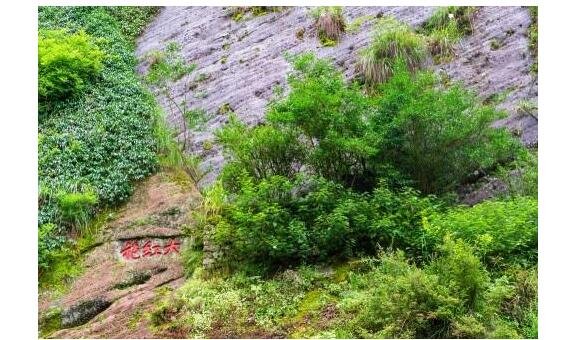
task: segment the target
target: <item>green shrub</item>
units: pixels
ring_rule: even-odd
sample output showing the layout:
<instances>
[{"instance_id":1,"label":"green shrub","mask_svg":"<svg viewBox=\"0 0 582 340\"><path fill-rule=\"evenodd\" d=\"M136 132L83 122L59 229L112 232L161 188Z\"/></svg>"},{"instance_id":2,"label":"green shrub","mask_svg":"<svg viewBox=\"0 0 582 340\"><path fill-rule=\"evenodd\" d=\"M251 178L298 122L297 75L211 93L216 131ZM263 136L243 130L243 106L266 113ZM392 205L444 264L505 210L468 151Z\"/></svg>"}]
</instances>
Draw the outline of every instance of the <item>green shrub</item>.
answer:
<instances>
[{"instance_id":1,"label":"green shrub","mask_svg":"<svg viewBox=\"0 0 582 340\"><path fill-rule=\"evenodd\" d=\"M85 226L89 221L93 214L93 210L98 202L98 198L96 193L90 189L88 190L84 190L80 192L70 192L60 191L57 195L58 204L62 222L77 228Z\"/></svg>"},{"instance_id":2,"label":"green shrub","mask_svg":"<svg viewBox=\"0 0 582 340\"><path fill-rule=\"evenodd\" d=\"M504 311L507 302L525 296L516 290L516 285L505 278L492 280L482 264L469 246L462 242L446 240L441 250L441 255L425 267L420 268L408 262L403 253L382 254L370 271L362 274L352 273L347 286L342 287L338 304L341 311L339 320L334 321L336 337L353 338L485 338L498 336L516 338L520 338L519 321Z\"/></svg>"},{"instance_id":3,"label":"green shrub","mask_svg":"<svg viewBox=\"0 0 582 340\"><path fill-rule=\"evenodd\" d=\"M325 46L332 46L339 42L342 35L345 31L346 24L342 12L342 8L338 6L324 6L315 8L311 13L312 16L315 20L315 24L320 42Z\"/></svg>"},{"instance_id":4,"label":"green shrub","mask_svg":"<svg viewBox=\"0 0 582 340\"><path fill-rule=\"evenodd\" d=\"M290 178L299 171L297 164L302 164L305 158L306 151L304 146L297 142L299 138L298 133L290 129L278 129L272 126L266 125L250 129L237 119L231 113L229 121L225 128L217 133L218 140L236 160L226 166L245 170L256 178L262 179L272 175L281 175Z\"/></svg>"},{"instance_id":5,"label":"green shrub","mask_svg":"<svg viewBox=\"0 0 582 340\"><path fill-rule=\"evenodd\" d=\"M373 109L358 87L346 85L342 75L327 61L316 59L313 54L304 54L292 59L295 72L290 75L288 81L291 91L287 97L275 103L267 114L267 120L277 129L290 130L301 136L296 142L307 150L304 165L323 177L343 183L351 187L369 186L375 180L367 161L375 152L375 140L376 134L371 128L366 116Z\"/></svg>"},{"instance_id":6,"label":"green shrub","mask_svg":"<svg viewBox=\"0 0 582 340\"><path fill-rule=\"evenodd\" d=\"M224 183L235 183L236 187L230 194L218 183L205 195L210 203L203 208L199 219L206 229L215 231L215 241L228 249L231 262L242 262L264 265L271 269L283 265L350 257L358 254L373 253L378 246L400 248L415 256L423 256L421 219L423 212L437 207L430 199L419 198L416 191L393 192L382 184L372 194L359 194L324 179L299 176L291 180L278 176L270 176L260 180L254 180L245 172L229 173L230 178L225 179L226 173L221 176Z\"/></svg>"},{"instance_id":7,"label":"green shrub","mask_svg":"<svg viewBox=\"0 0 582 340\"><path fill-rule=\"evenodd\" d=\"M378 164L387 161L394 165L402 174L408 175L419 189L426 193L442 193L451 190L472 172L479 169L488 169L500 161L509 160L522 146L503 128L495 129L491 127L491 123L504 116L503 112L497 111L493 107L480 105L477 98L459 83L445 88L438 86L437 79L433 73L421 72L413 76L401 62L396 67L393 77L384 85L379 88L379 113L374 118L375 131L382 131Z\"/></svg>"},{"instance_id":8,"label":"green shrub","mask_svg":"<svg viewBox=\"0 0 582 340\"><path fill-rule=\"evenodd\" d=\"M78 93L85 89L88 83L98 76L103 68L102 64L105 54L98 46L96 40L82 30L72 34L62 29L57 30L40 30L38 41L38 84L39 102L43 103L47 101L58 100Z\"/></svg>"},{"instance_id":9,"label":"green shrub","mask_svg":"<svg viewBox=\"0 0 582 340\"><path fill-rule=\"evenodd\" d=\"M429 216L425 222L425 228L427 235L437 243L446 235L465 240L476 247L479 253L493 263L500 262L510 262L535 263L537 259L537 199L525 197L517 197L506 201L486 201L471 207L458 207L444 213L436 213Z\"/></svg>"},{"instance_id":10,"label":"green shrub","mask_svg":"<svg viewBox=\"0 0 582 340\"><path fill-rule=\"evenodd\" d=\"M380 19L375 25L372 40L369 47L362 49L359 61L357 65L357 70L363 77L367 85L372 86L386 82L391 76L394 70L397 60L404 60L410 70L416 70L422 65L426 58L427 52L427 46L425 38L421 35L416 33L407 25L402 23L391 17Z\"/></svg>"}]
</instances>

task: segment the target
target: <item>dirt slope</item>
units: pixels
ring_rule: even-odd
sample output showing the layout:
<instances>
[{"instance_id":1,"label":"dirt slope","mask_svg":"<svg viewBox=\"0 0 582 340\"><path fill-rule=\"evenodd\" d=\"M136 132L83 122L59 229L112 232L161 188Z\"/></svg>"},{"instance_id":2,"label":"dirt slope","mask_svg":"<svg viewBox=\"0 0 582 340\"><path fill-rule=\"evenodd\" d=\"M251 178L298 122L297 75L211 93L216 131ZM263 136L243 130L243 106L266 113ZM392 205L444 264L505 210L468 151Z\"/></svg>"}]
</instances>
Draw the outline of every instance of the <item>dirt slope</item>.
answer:
<instances>
[{"instance_id":1,"label":"dirt slope","mask_svg":"<svg viewBox=\"0 0 582 340\"><path fill-rule=\"evenodd\" d=\"M174 95L185 99L190 108L202 108L212 116L203 132L189 131L190 151L201 156L203 168L212 170L200 184L204 186L215 178L224 160L219 147L214 145L212 132L226 121L227 115L219 113L220 106L227 104L246 123L255 124L261 121L275 85L284 85L289 66L282 54L314 51L318 56L331 58L350 78L353 74L359 50L368 43L373 22L365 21L357 31L343 35L340 43L333 47L322 47L315 35L312 18L307 7L293 7L280 12L257 17L248 16L237 23L228 16L226 7L165 7L138 40L137 55L142 58L149 51L162 48L170 41L177 41L182 47L182 53L186 60L199 66L195 71L176 82L173 88ZM450 64L434 66L474 89L484 98L506 91L508 96L500 105L512 113L511 117L499 123L512 127L527 145L537 145L537 120L530 116L519 117L514 113L517 103L523 99L537 100L537 80L528 73L532 62L528 48L527 30L530 20L528 9L524 7L487 7L479 10L475 18L475 33L461 42L455 59ZM393 15L398 19L413 26L419 25L433 13L435 7L343 7L348 26L355 18ZM171 111L160 97L160 102L167 107L168 121L179 125L179 113ZM492 38L498 39L502 44L496 51L491 48ZM301 40L296 35L303 27L306 32ZM138 70L143 73L148 66L142 61ZM201 75L205 75L208 79L195 81Z\"/></svg>"}]
</instances>

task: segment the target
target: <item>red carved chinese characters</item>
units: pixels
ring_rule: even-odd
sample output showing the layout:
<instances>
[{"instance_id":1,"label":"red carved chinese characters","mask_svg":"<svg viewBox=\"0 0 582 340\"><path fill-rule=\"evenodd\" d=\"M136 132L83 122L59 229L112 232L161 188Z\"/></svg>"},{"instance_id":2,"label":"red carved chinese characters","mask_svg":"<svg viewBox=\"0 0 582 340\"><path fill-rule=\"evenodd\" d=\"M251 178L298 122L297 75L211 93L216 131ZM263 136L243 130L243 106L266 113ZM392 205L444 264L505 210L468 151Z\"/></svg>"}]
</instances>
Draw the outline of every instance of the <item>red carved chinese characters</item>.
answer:
<instances>
[{"instance_id":1,"label":"red carved chinese characters","mask_svg":"<svg viewBox=\"0 0 582 340\"><path fill-rule=\"evenodd\" d=\"M174 252L178 253L180 244L179 242L173 239L171 239L164 247L164 255L169 253Z\"/></svg>"},{"instance_id":2,"label":"red carved chinese characters","mask_svg":"<svg viewBox=\"0 0 582 340\"><path fill-rule=\"evenodd\" d=\"M160 247L157 243L153 243L149 240L145 242L142 248L142 254L144 257L148 257L156 255L161 255L162 253Z\"/></svg>"},{"instance_id":3,"label":"red carved chinese characters","mask_svg":"<svg viewBox=\"0 0 582 340\"><path fill-rule=\"evenodd\" d=\"M180 244L179 240L174 239L170 239L162 246L154 241L150 240L146 240L140 247L140 242L136 240L131 240L125 241L120 251L122 257L127 260L134 260L147 257L167 255L173 253L179 253L180 248Z\"/></svg>"},{"instance_id":4,"label":"red carved chinese characters","mask_svg":"<svg viewBox=\"0 0 582 340\"><path fill-rule=\"evenodd\" d=\"M126 241L124 244L123 248L121 249L121 253L124 258L129 260L132 259L136 259L140 258L139 251L139 245L137 241Z\"/></svg>"}]
</instances>

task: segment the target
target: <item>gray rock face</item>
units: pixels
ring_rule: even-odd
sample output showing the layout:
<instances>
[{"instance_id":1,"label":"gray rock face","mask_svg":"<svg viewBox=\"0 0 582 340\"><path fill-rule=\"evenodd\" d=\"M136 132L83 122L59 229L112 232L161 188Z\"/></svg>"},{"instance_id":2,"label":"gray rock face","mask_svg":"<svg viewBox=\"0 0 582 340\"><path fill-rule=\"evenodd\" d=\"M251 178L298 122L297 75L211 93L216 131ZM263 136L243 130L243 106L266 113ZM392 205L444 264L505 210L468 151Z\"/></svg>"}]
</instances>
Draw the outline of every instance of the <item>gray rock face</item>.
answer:
<instances>
[{"instance_id":1,"label":"gray rock face","mask_svg":"<svg viewBox=\"0 0 582 340\"><path fill-rule=\"evenodd\" d=\"M111 302L100 298L84 301L67 309L63 311L61 315L62 319L62 327L65 328L75 327L86 323L90 320L95 316L103 311L108 308L111 304Z\"/></svg>"},{"instance_id":2,"label":"gray rock face","mask_svg":"<svg viewBox=\"0 0 582 340\"><path fill-rule=\"evenodd\" d=\"M226 103L243 122L253 126L262 120L275 86L285 86L285 79L290 67L283 55L311 51L320 57L330 58L348 78L353 77L359 50L368 44L373 23L366 20L356 32L343 35L340 43L333 47L322 47L317 37L313 21L307 7L292 7L280 12L257 17L250 16L238 22L232 21L225 7L164 7L138 40L137 55L141 58L152 50L163 49L169 41L177 41L181 46L185 61L197 64L196 70L173 84L173 95L185 101L189 108L200 108L209 113L210 119L203 131L188 131L189 151L202 157L201 167L209 172L199 184L204 187L217 176L224 161L222 151L214 140L213 132L226 122L228 115L219 113L219 108ZM505 91L509 94L500 106L510 112L510 117L498 123L519 130L525 144L537 144L537 120L529 116L517 116L515 106L524 98L537 100L537 80L529 74L529 69L532 62L528 48L527 30L530 20L527 8L515 7L487 7L479 9L475 19L475 33L461 42L457 50L457 56L451 63L434 67L446 72L454 79L462 81L485 98L493 94ZM393 15L396 19L417 27L433 13L435 7L344 7L344 15L348 24L360 16ZM167 119L173 126L180 126L180 114L160 97L159 103L166 109ZM502 43L498 50L491 50L490 41L494 37ZM148 66L143 60L137 70L144 73ZM296 33L303 28L306 32L301 40Z\"/></svg>"},{"instance_id":3,"label":"gray rock face","mask_svg":"<svg viewBox=\"0 0 582 340\"><path fill-rule=\"evenodd\" d=\"M454 79L460 80L473 89L484 99L490 98L495 95L506 95L497 107L508 112L508 117L497 122L494 126L505 126L516 133L526 146L537 146L537 119L531 115L519 114L517 108L520 101L527 100L537 103L537 76L530 72L533 60L528 47L529 42L527 33L531 20L528 9L524 7L483 7L477 12L474 23L474 33L462 40L456 50L456 58L450 63L439 67ZM495 39L501 46L496 49L492 48L492 43Z\"/></svg>"}]
</instances>

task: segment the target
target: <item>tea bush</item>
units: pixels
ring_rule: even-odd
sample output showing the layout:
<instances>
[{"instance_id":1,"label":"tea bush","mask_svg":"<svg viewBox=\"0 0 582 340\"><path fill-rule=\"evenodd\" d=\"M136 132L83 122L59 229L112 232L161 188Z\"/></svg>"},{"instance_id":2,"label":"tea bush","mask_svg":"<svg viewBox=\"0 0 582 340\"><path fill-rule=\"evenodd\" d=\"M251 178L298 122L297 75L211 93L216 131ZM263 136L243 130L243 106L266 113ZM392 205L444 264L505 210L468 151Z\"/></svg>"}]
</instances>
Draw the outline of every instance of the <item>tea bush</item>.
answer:
<instances>
[{"instance_id":1,"label":"tea bush","mask_svg":"<svg viewBox=\"0 0 582 340\"><path fill-rule=\"evenodd\" d=\"M453 189L474 171L493 167L498 161L511 157L517 147L507 131L490 128L491 122L501 114L490 107L481 106L473 94L456 85L439 89L436 76L422 71L413 76L402 62L396 64L394 76L379 88L376 96L364 96L357 85L348 85L337 71L327 62L308 54L292 58L294 70L289 77L290 94L270 104L265 124L250 129L232 116L226 127L217 134L231 161L225 168L215 189L221 191L220 208L211 220L205 219L209 230L216 230L216 241L227 247L231 255L249 262L262 263L271 269L281 265L342 258L374 252L378 246L402 249L417 260L425 260L436 244L428 244L421 226L421 214L430 214L440 209L438 202L431 198L422 198L417 190L407 189L408 185L417 186L424 193L444 193Z\"/></svg>"},{"instance_id":2,"label":"tea bush","mask_svg":"<svg viewBox=\"0 0 582 340\"><path fill-rule=\"evenodd\" d=\"M46 52L39 52L48 56L56 55L48 47L59 46L58 50L79 57L71 64L55 64L55 67L65 65L67 72L74 70L73 66L87 58L91 70L99 69L99 77L90 82L83 81L83 94L63 100L54 100L46 110L47 115L39 121L38 135L39 207L39 226L53 224L58 226L43 234L49 244L54 244L51 239L60 239L72 228L82 227L100 208L119 204L128 198L133 188L133 182L142 179L156 169L158 145L154 135L157 107L154 99L141 84L135 73L136 62L133 52L133 42L121 32L120 23L103 7L39 7L39 28L41 32L54 32L39 40ZM39 258L43 268L48 267L44 250L56 247L41 247ZM95 49L92 41L99 45L99 50ZM43 78L41 66L39 79ZM86 32L69 34L64 32ZM101 67L95 66L99 60Z\"/></svg>"},{"instance_id":3,"label":"tea bush","mask_svg":"<svg viewBox=\"0 0 582 340\"><path fill-rule=\"evenodd\" d=\"M212 213L212 218L207 214L200 220L216 233L214 241L229 249L230 263L248 262L266 266L271 269L286 265L341 258L373 253L378 246L404 249L412 256L423 257L423 248L421 220L423 212L439 207L429 198L420 198L417 191L409 190L394 192L382 183L370 194L355 192L323 178L300 176L289 179L278 176L272 176L256 181L244 172L237 175L230 174L229 182L237 183L238 187L228 195L218 182L210 193L222 192L216 205L221 208L203 209Z\"/></svg>"}]
</instances>

